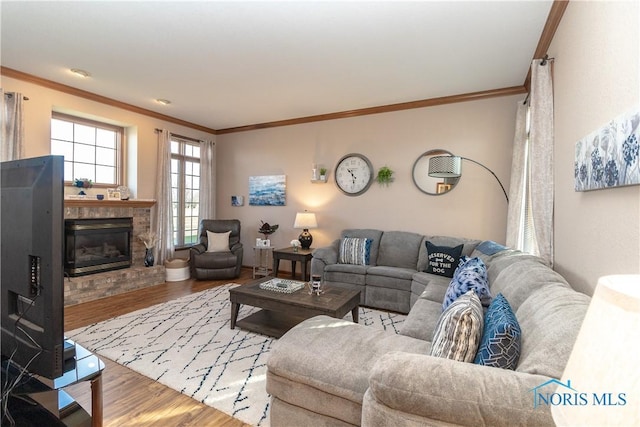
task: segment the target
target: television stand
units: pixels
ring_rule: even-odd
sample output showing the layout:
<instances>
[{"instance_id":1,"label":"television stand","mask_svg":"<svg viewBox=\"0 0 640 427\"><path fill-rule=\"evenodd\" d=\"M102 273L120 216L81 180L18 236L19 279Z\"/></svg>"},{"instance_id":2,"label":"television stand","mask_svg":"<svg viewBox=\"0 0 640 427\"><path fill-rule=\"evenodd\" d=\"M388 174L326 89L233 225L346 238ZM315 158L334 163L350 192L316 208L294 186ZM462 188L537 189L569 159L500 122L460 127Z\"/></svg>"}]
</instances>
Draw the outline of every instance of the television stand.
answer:
<instances>
[{"instance_id":1,"label":"television stand","mask_svg":"<svg viewBox=\"0 0 640 427\"><path fill-rule=\"evenodd\" d=\"M102 395L102 372L105 366L103 361L82 346L72 341L67 340L75 349L75 357L65 361L65 369L62 376L52 380L36 376L27 377L14 391L10 403L11 414L23 422L16 425L32 426L52 425L101 427L103 418ZM91 416L62 388L85 381L91 382ZM9 365L8 360L2 359L2 382L8 374L10 380L18 375L22 368L14 364ZM42 423L47 419L52 423ZM57 420L59 424L50 420Z\"/></svg>"}]
</instances>

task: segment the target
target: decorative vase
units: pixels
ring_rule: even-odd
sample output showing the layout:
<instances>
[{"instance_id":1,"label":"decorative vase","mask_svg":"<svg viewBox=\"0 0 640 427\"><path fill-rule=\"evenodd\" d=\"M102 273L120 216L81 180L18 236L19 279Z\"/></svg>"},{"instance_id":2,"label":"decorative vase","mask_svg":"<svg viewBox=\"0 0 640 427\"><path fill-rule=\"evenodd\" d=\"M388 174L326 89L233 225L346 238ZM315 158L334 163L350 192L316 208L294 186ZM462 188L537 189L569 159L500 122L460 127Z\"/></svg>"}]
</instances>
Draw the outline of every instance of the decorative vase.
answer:
<instances>
[{"instance_id":1,"label":"decorative vase","mask_svg":"<svg viewBox=\"0 0 640 427\"><path fill-rule=\"evenodd\" d=\"M154 265L154 261L153 248L147 248L145 254L144 263L145 267L150 267Z\"/></svg>"}]
</instances>

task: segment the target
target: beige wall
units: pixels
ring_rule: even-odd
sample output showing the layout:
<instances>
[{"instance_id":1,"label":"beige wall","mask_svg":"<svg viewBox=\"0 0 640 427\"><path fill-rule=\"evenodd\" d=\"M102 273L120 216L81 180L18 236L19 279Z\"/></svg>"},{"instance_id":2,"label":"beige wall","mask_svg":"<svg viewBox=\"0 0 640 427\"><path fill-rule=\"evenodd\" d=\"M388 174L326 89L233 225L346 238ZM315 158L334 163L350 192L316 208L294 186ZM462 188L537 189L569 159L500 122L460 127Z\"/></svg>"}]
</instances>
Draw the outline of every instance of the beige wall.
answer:
<instances>
[{"instance_id":1,"label":"beige wall","mask_svg":"<svg viewBox=\"0 0 640 427\"><path fill-rule=\"evenodd\" d=\"M156 128L165 128L175 133L194 138L213 140L213 135L150 117L46 88L20 80L2 76L1 85L5 92L19 92L30 99L24 103L25 157L36 157L50 154L50 124L52 111L59 111L110 122L127 128L127 172L126 184L132 191L134 198L145 199L155 199L155 193L157 142ZM65 193L76 194L78 189L66 188ZM93 188L87 192L92 195L104 191ZM166 114L171 115L170 109Z\"/></svg>"},{"instance_id":2,"label":"beige wall","mask_svg":"<svg viewBox=\"0 0 640 427\"><path fill-rule=\"evenodd\" d=\"M577 141L619 115L640 106L639 31L640 18L638 2L570 2L549 51L549 55L555 58L554 70L555 134L555 267L575 288L591 295L598 279L602 275L640 272L640 186L585 192L574 192L574 148Z\"/></svg>"},{"instance_id":3,"label":"beige wall","mask_svg":"<svg viewBox=\"0 0 640 427\"><path fill-rule=\"evenodd\" d=\"M302 231L293 229L295 213L307 209L316 213L320 228L310 231L314 237L313 247L325 245L337 238L342 228L365 227L496 240L504 243L507 204L499 185L489 172L471 163L463 163L464 176L453 192L442 196L429 196L422 193L414 186L412 179L412 165L424 151L440 148L480 161L495 171L508 190L516 103L525 96L511 96L499 98L374 115L223 135L217 136L218 172L217 214L219 218L239 218L242 222L242 242L249 248L253 246L261 220L281 226L271 239L276 247L286 246ZM366 193L357 197L344 196L336 187L333 172L337 161L344 155L352 152L364 154L373 164L375 170L385 165L395 171L395 181L387 188L374 183ZM249 176L284 174L287 178L287 202L285 207L261 207L248 205L248 186ZM314 162L329 169L329 182L325 184L311 184L311 168ZM245 196L245 206L232 208L229 200L233 194ZM250 264L254 256L248 249L244 264Z\"/></svg>"}]
</instances>

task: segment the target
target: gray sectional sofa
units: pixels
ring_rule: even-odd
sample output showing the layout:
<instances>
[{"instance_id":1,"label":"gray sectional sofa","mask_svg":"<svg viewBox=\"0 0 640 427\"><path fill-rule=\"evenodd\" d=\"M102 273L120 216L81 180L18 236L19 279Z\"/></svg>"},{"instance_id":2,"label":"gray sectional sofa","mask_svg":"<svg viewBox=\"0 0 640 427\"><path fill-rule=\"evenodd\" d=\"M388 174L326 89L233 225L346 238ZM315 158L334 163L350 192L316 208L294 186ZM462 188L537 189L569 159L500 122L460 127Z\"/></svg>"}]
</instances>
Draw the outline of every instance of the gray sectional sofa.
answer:
<instances>
[{"instance_id":1,"label":"gray sectional sofa","mask_svg":"<svg viewBox=\"0 0 640 427\"><path fill-rule=\"evenodd\" d=\"M267 392L272 395L271 426L311 425L316 426L386 426L463 425L474 426L553 425L549 407L542 405L534 406L534 393L542 390L537 388L552 379L560 379L591 298L573 290L561 276L549 268L537 257L476 240L445 237L427 237L405 232L385 232L373 230L345 230L343 236L365 235L378 240L377 253L371 247L371 264L367 266L339 266L334 259L336 243L330 248L316 249L312 263L312 274L323 274L326 286L345 286L361 290L363 305L409 313L399 333L377 330L345 320L321 316L308 319L287 332L276 344L268 361ZM522 331L521 354L515 371L429 356L433 332L442 311L442 303L450 279L420 271L426 262L425 239L444 245L464 244L464 254L480 258L486 263L491 295L503 294L511 306Z\"/></svg>"}]
</instances>

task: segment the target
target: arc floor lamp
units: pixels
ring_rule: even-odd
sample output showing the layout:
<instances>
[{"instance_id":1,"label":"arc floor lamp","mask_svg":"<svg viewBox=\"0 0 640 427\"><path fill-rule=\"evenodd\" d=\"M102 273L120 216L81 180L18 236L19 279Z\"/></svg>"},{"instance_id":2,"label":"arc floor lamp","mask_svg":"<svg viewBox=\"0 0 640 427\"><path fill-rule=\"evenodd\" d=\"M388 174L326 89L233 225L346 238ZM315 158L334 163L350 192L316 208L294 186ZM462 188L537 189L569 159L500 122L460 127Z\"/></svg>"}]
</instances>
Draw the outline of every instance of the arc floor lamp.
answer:
<instances>
[{"instance_id":1,"label":"arc floor lamp","mask_svg":"<svg viewBox=\"0 0 640 427\"><path fill-rule=\"evenodd\" d=\"M509 200L506 190L500 180L494 172L486 166L472 159L460 156L434 156L429 159L428 175L431 177L442 178L455 178L461 176L461 168L462 160L466 160L481 166L492 174L499 184L503 192L508 204Z\"/></svg>"}]
</instances>

